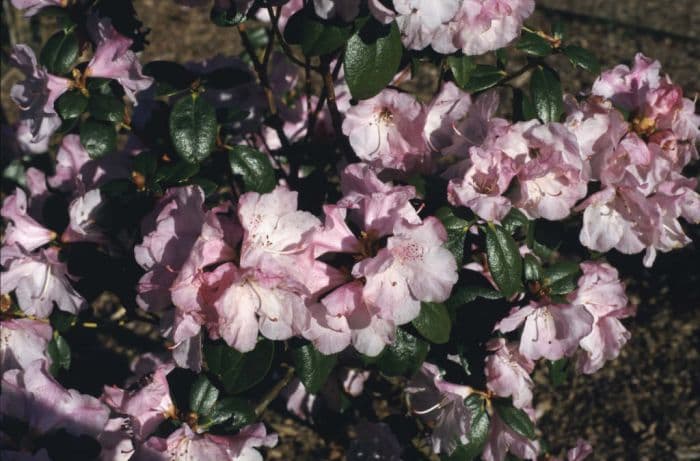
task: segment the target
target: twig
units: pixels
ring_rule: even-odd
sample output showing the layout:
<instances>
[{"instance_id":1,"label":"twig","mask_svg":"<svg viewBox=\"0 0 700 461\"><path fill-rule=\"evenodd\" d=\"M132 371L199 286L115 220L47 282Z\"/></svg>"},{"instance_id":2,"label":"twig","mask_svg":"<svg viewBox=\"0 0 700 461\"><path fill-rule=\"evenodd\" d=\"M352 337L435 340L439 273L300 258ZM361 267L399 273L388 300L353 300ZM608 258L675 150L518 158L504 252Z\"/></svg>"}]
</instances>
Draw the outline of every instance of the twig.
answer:
<instances>
[{"instance_id":1,"label":"twig","mask_svg":"<svg viewBox=\"0 0 700 461\"><path fill-rule=\"evenodd\" d=\"M282 390L292 379L294 375L294 367L288 367L287 371L284 377L267 393L256 407L255 410L255 415L260 416L265 410L268 406L279 394Z\"/></svg>"},{"instance_id":2,"label":"twig","mask_svg":"<svg viewBox=\"0 0 700 461\"><path fill-rule=\"evenodd\" d=\"M279 28L278 23L279 19L274 10L273 6L267 6L267 10L270 17L273 31L277 38L284 52L290 60L296 64L301 67L306 67L306 63L297 58L293 53L289 45L284 38ZM310 68L320 73L319 67L315 66L310 66Z\"/></svg>"},{"instance_id":3,"label":"twig","mask_svg":"<svg viewBox=\"0 0 700 461\"><path fill-rule=\"evenodd\" d=\"M344 137L342 130L342 122L341 115L337 106L334 84L333 75L331 74L328 61L324 61L322 64L322 73L325 91L327 95L327 102L333 125L336 136L340 143L346 160L351 163L355 161L355 157L346 137Z\"/></svg>"}]
</instances>

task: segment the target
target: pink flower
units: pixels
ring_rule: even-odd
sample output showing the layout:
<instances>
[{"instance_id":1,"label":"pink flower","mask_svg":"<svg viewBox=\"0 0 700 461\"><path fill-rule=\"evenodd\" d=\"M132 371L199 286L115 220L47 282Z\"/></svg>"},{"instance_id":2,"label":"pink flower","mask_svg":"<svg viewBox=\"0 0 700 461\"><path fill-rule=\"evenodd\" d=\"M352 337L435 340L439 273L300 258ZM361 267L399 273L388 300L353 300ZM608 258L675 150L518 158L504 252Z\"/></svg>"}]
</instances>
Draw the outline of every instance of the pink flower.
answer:
<instances>
[{"instance_id":1,"label":"pink flower","mask_svg":"<svg viewBox=\"0 0 700 461\"><path fill-rule=\"evenodd\" d=\"M4 246L2 253L2 262L7 271L3 273L3 281L1 289L2 295L14 291L21 309L28 315L34 315L45 319L52 313L54 302L60 310L76 314L87 305L86 301L74 290L69 281L66 265L58 260L58 248L50 248L41 250L31 255L16 246L12 247Z\"/></svg>"},{"instance_id":2,"label":"pink flower","mask_svg":"<svg viewBox=\"0 0 700 461\"><path fill-rule=\"evenodd\" d=\"M530 440L511 429L499 416L496 411L491 417L490 423L489 436L482 457L483 461L504 461L509 452L521 459L536 460L540 449L539 442ZM530 419L534 421L534 410L525 409Z\"/></svg>"},{"instance_id":3,"label":"pink flower","mask_svg":"<svg viewBox=\"0 0 700 461\"><path fill-rule=\"evenodd\" d=\"M490 340L485 348L493 353L486 357L485 366L485 373L487 381L487 388L500 397L512 397L513 405L518 408L530 408L532 404L532 388L534 384L530 376L534 369L534 362L518 352L516 344L507 343L505 339L500 338Z\"/></svg>"},{"instance_id":4,"label":"pink flower","mask_svg":"<svg viewBox=\"0 0 700 461\"><path fill-rule=\"evenodd\" d=\"M27 198L25 192L20 188L16 188L13 194L5 198L0 214L9 221L5 230L4 245L13 245L17 244L27 251L32 251L48 243L56 238L56 233L44 227L31 217L27 212Z\"/></svg>"},{"instance_id":5,"label":"pink flower","mask_svg":"<svg viewBox=\"0 0 700 461\"><path fill-rule=\"evenodd\" d=\"M419 314L421 301L432 302L441 302L447 299L457 279L457 269L454 257L448 250L442 247L447 238L445 229L435 217L429 217L420 224L398 223L393 236L388 239L386 248L379 251L375 257L361 261L353 267L353 277L365 277L366 281L363 291L363 297L366 303L379 309L381 317L392 320L398 325L410 322Z\"/></svg>"},{"instance_id":6,"label":"pink flower","mask_svg":"<svg viewBox=\"0 0 700 461\"><path fill-rule=\"evenodd\" d=\"M464 0L452 20L444 27L439 28L432 43L433 48L440 53L448 54L460 49L467 55L477 55L506 46L519 36L524 19L531 15L534 9L534 0Z\"/></svg>"},{"instance_id":7,"label":"pink flower","mask_svg":"<svg viewBox=\"0 0 700 461\"><path fill-rule=\"evenodd\" d=\"M142 455L144 459L163 461L170 460L184 461L215 460L244 461L261 460L262 456L255 448L262 446L272 447L276 444L278 439L276 434L268 435L263 424L259 423L244 427L236 436L223 436L208 434L199 435L194 432L185 424L175 431L166 439L151 437L142 448Z\"/></svg>"},{"instance_id":8,"label":"pink flower","mask_svg":"<svg viewBox=\"0 0 700 461\"><path fill-rule=\"evenodd\" d=\"M519 351L523 356L531 360L537 360L543 357L549 360L557 360L574 353L580 340L590 333L594 319L583 305L554 304L544 303L537 304L533 302L526 306L513 308L509 316L497 323L494 329L505 333L516 330L521 324L525 323L520 340Z\"/></svg>"},{"instance_id":9,"label":"pink flower","mask_svg":"<svg viewBox=\"0 0 700 461\"><path fill-rule=\"evenodd\" d=\"M342 127L343 133L349 137L349 142L359 158L375 167L408 171L425 170L429 168L428 148L421 136L425 118L425 111L421 104L410 95L391 89L385 89L374 97L360 102L348 110Z\"/></svg>"},{"instance_id":10,"label":"pink flower","mask_svg":"<svg viewBox=\"0 0 700 461\"><path fill-rule=\"evenodd\" d=\"M386 25L391 23L394 19L397 13L389 7L385 6L382 2L382 0L368 0L368 7L370 12L375 19L381 23Z\"/></svg>"},{"instance_id":11,"label":"pink flower","mask_svg":"<svg viewBox=\"0 0 700 461\"><path fill-rule=\"evenodd\" d=\"M370 372L366 370L362 370L354 368L347 368L342 371L340 379L344 391L354 397L361 395L364 389L364 385L370 375Z\"/></svg>"},{"instance_id":12,"label":"pink flower","mask_svg":"<svg viewBox=\"0 0 700 461\"><path fill-rule=\"evenodd\" d=\"M470 150L470 159L464 163L468 166L464 176L453 179L448 183L448 201L454 205L467 207L484 220L500 222L511 209L511 200L502 195L507 191L512 179L517 173L515 162L499 150L488 151L473 146Z\"/></svg>"},{"instance_id":13,"label":"pink flower","mask_svg":"<svg viewBox=\"0 0 700 461\"><path fill-rule=\"evenodd\" d=\"M109 409L94 397L82 394L75 390L63 388L48 372L48 363L43 360L34 360L24 370L16 369L6 371L2 377L2 394L0 394L0 411L4 414L27 422L31 428L41 434L57 429L63 429L74 435L86 434L92 436L99 434L106 425L109 415Z\"/></svg>"},{"instance_id":14,"label":"pink flower","mask_svg":"<svg viewBox=\"0 0 700 461\"><path fill-rule=\"evenodd\" d=\"M294 378L289 385L285 387L281 394L286 400L286 409L303 421L312 419L314 408L317 401L317 395L309 393L298 378Z\"/></svg>"},{"instance_id":15,"label":"pink flower","mask_svg":"<svg viewBox=\"0 0 700 461\"><path fill-rule=\"evenodd\" d=\"M200 233L204 220L204 213L203 209L204 195L199 187L191 186L169 189L158 204L151 215L144 220L142 227L143 242L134 248L135 258L138 264L147 271L137 285L137 302L142 309L162 310L170 304L170 288L183 264L187 261L191 250Z\"/></svg>"},{"instance_id":16,"label":"pink flower","mask_svg":"<svg viewBox=\"0 0 700 461\"><path fill-rule=\"evenodd\" d=\"M394 7L397 13L396 19L404 46L409 49L420 50L431 44L437 32L442 28L446 28L446 23L452 19L460 7L460 0L447 0L436 3L429 0L394 0Z\"/></svg>"},{"instance_id":17,"label":"pink flower","mask_svg":"<svg viewBox=\"0 0 700 461\"><path fill-rule=\"evenodd\" d=\"M341 174L341 187L344 197L338 202L338 206L350 208L351 219L371 238L378 238L393 233L395 227L398 223L403 221L413 224L420 224L421 220L411 203L410 200L416 197L415 190L412 186L395 186L382 182L368 165L360 163L348 165Z\"/></svg>"},{"instance_id":18,"label":"pink flower","mask_svg":"<svg viewBox=\"0 0 700 461\"><path fill-rule=\"evenodd\" d=\"M470 106L465 116L458 120L452 121L450 127L452 131L451 141L441 149L444 154L451 155L461 159L466 158L469 148L473 146L480 146L485 149L496 141L510 125L506 120L494 117L499 105L499 96L497 91L492 90L479 95ZM440 131L440 133L448 134L446 126L444 131ZM447 174L448 179L454 176Z\"/></svg>"},{"instance_id":19,"label":"pink flower","mask_svg":"<svg viewBox=\"0 0 700 461\"><path fill-rule=\"evenodd\" d=\"M442 372L433 364L425 362L406 388L409 407L414 414L420 415L429 422L434 423L431 439L434 453L451 454L458 445L467 443L470 430L471 416L463 400L473 392L472 388L447 382L442 377Z\"/></svg>"},{"instance_id":20,"label":"pink flower","mask_svg":"<svg viewBox=\"0 0 700 461\"><path fill-rule=\"evenodd\" d=\"M441 90L433 99L427 108L425 124L423 130L426 141L432 150L439 152L444 148L450 146L456 133L456 124L470 112L472 107L472 102L469 94L461 90L452 82L444 82Z\"/></svg>"},{"instance_id":21,"label":"pink flower","mask_svg":"<svg viewBox=\"0 0 700 461\"><path fill-rule=\"evenodd\" d=\"M96 77L116 79L123 88L128 98L136 105L136 94L146 89L152 85L153 79L142 74L141 65L133 51L129 49L134 41L118 33L108 18L97 19L93 17L89 22L88 27L91 37L96 46L94 55L84 72L90 77Z\"/></svg>"},{"instance_id":22,"label":"pink flower","mask_svg":"<svg viewBox=\"0 0 700 461\"><path fill-rule=\"evenodd\" d=\"M627 110L633 110L641 107L649 91L658 87L661 80L660 73L661 65L658 61L652 60L641 53L636 53L632 70L627 65L619 65L612 69L604 72L597 78L592 87L592 94L611 99L613 103Z\"/></svg>"},{"instance_id":23,"label":"pink flower","mask_svg":"<svg viewBox=\"0 0 700 461\"><path fill-rule=\"evenodd\" d=\"M12 5L16 8L21 10L25 10L25 17L30 17L37 14L41 10L47 7L53 6L60 7L65 7L67 4L67 0L12 0Z\"/></svg>"},{"instance_id":24,"label":"pink flower","mask_svg":"<svg viewBox=\"0 0 700 461\"><path fill-rule=\"evenodd\" d=\"M101 229L96 225L96 221L104 203L99 189L94 189L80 196L73 200L69 206L69 224L60 239L64 242L87 242L102 243L106 242L106 238L103 234Z\"/></svg>"},{"instance_id":25,"label":"pink flower","mask_svg":"<svg viewBox=\"0 0 700 461\"><path fill-rule=\"evenodd\" d=\"M13 369L25 369L36 360L42 360L50 364L51 360L47 352L47 347L52 338L52 327L47 323L29 319L11 319L0 322L0 373Z\"/></svg>"},{"instance_id":26,"label":"pink flower","mask_svg":"<svg viewBox=\"0 0 700 461\"><path fill-rule=\"evenodd\" d=\"M529 154L518 174L519 187L514 191L513 204L531 218L544 218L550 220L561 220L568 216L576 202L586 196L588 183L582 178L582 163L576 139L563 125L556 123L535 126L525 133L529 143Z\"/></svg>"},{"instance_id":27,"label":"pink flower","mask_svg":"<svg viewBox=\"0 0 700 461\"><path fill-rule=\"evenodd\" d=\"M49 74L43 66L38 65L36 57L32 49L25 45L19 44L14 47L11 57L12 64L22 71L27 78L23 81L12 86L10 93L12 100L18 105L21 112L21 127L26 127L22 134L22 139L29 148L38 152L46 150L34 145L44 146L48 139L61 125L61 120L54 108L55 100L70 88L70 81L66 79Z\"/></svg>"},{"instance_id":28,"label":"pink flower","mask_svg":"<svg viewBox=\"0 0 700 461\"><path fill-rule=\"evenodd\" d=\"M315 305L311 307L312 318L308 330L304 332L304 336L311 341L318 350L326 354L340 352L352 343L353 347L361 353L368 356L377 356L386 346L394 341L396 328L393 320L382 318L377 308L369 306L363 298L363 287L361 281L353 281L337 288L321 300L322 305Z\"/></svg>"},{"instance_id":29,"label":"pink flower","mask_svg":"<svg viewBox=\"0 0 700 461\"><path fill-rule=\"evenodd\" d=\"M171 363L159 366L147 373L139 376L137 381L126 389L121 389L115 386L105 386L102 401L115 411L130 418L130 425L133 429L136 436L142 440L153 432L169 415L173 415L175 408L170 396L170 392L166 376L174 367Z\"/></svg>"},{"instance_id":30,"label":"pink flower","mask_svg":"<svg viewBox=\"0 0 700 461\"><path fill-rule=\"evenodd\" d=\"M628 303L623 284L619 280L617 270L605 263L585 262L580 265L583 273L578 282L578 289L568 295L571 304L583 305L594 318L593 328L590 334L580 340L580 345L584 352L579 356L578 367L583 373L591 374L599 370L607 360L611 360L617 357L622 347L630 339L630 334L617 319L629 316L632 310Z\"/></svg>"}]
</instances>

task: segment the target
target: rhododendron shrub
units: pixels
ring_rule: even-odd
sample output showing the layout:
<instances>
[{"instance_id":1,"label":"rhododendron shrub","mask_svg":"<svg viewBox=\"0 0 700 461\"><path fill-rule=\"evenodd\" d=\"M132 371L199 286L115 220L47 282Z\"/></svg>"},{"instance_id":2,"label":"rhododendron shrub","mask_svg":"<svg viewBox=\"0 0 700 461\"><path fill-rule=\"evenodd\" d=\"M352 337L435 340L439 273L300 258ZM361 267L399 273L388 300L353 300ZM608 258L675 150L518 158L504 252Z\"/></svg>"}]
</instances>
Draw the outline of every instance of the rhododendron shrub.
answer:
<instances>
[{"instance_id":1,"label":"rhododendron shrub","mask_svg":"<svg viewBox=\"0 0 700 461\"><path fill-rule=\"evenodd\" d=\"M651 57L637 54L630 64L601 71L592 53L576 45L576 38L524 26L535 7L533 0L163 1L170 14L188 15L191 7L211 6L212 26L241 39L243 49L238 56L202 56L198 62L141 61L148 33L125 0L117 13L108 1L12 1L26 16L56 17L59 27L40 50L16 44L9 60L24 76L9 92L20 113L14 127L3 126L2 263L0 441L3 459L204 460L257 460L279 441L264 413L270 404L309 424L324 424L329 415L354 426L356 437L346 446L348 459L415 459L423 436L434 455L446 460L585 459L594 449L582 438L566 453L552 453L537 424L535 370L544 367L559 386L570 373L593 374L617 357L633 333L625 321L636 309L610 256L623 253L635 264L651 267L658 255L690 244L685 228L700 221L700 194L686 167L697 161L700 121L693 103ZM572 96L552 65L557 54L596 76L592 86ZM367 399L381 399L378 389L402 392L402 410L390 418L378 418ZM407 84L420 66L432 66L439 77L432 94ZM94 373L91 363L109 372Z\"/></svg>"}]
</instances>

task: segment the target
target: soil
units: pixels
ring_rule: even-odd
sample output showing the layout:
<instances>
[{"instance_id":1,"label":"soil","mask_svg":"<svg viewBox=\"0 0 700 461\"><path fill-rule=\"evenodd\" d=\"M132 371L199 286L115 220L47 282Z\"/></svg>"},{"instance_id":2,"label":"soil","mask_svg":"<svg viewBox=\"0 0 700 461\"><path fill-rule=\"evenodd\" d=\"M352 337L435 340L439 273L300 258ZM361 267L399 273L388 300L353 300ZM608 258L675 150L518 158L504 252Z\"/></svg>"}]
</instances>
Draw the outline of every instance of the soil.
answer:
<instances>
[{"instance_id":1,"label":"soil","mask_svg":"<svg viewBox=\"0 0 700 461\"><path fill-rule=\"evenodd\" d=\"M594 445L593 460L700 460L700 270L700 251L695 244L674 253L660 256L652 270L642 269L640 257L613 256L613 261L620 269L632 298L638 305L638 316L624 321L633 336L618 359L609 363L597 374L573 376L563 387L553 389L544 370L537 370L536 407L540 416L539 427L553 454L559 454L582 437ZM696 0L618 0L538 0L536 13L527 21L530 26L547 28L553 21L562 21L569 35L597 54L603 68L630 62L637 51L660 60L664 69L691 99L700 92L700 2ZM135 5L141 19L151 30L149 37L151 43L143 54L142 61L165 59L186 62L195 58L235 54L241 49L235 31L210 26L207 7L186 11L169 0L136 0ZM281 436L279 445L265 453L268 460L341 460L354 428L324 427L323 420L311 424L287 417L278 403L267 410L263 419ZM20 39L37 46L43 33L40 24L33 29L22 28L4 0L3 5L3 27L10 25L3 38L4 53L9 42ZM576 92L591 85L594 76L574 69L563 60L558 65L568 92ZM12 82L21 76L9 72L3 52L2 73L2 105L4 114L12 121L13 107L7 96ZM378 418L403 412L399 399L381 403L374 411ZM370 392L392 389L387 383L369 383ZM700 241L700 229L690 228L688 233L696 242Z\"/></svg>"}]
</instances>

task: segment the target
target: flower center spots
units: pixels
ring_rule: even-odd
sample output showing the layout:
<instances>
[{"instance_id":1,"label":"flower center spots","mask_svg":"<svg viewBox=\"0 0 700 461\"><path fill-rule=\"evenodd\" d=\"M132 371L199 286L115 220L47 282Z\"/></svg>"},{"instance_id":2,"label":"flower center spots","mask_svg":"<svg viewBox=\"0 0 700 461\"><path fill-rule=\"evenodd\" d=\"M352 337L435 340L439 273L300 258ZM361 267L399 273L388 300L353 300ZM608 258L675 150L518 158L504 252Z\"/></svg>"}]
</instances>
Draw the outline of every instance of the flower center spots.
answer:
<instances>
[{"instance_id":1,"label":"flower center spots","mask_svg":"<svg viewBox=\"0 0 700 461\"><path fill-rule=\"evenodd\" d=\"M632 130L641 137L645 138L649 136L654 133L655 129L655 120L649 117L640 116L636 116L631 120Z\"/></svg>"},{"instance_id":2,"label":"flower center spots","mask_svg":"<svg viewBox=\"0 0 700 461\"><path fill-rule=\"evenodd\" d=\"M379 113L378 118L379 121L385 124L391 124L393 120L393 113L387 108L383 108L381 112Z\"/></svg>"},{"instance_id":3,"label":"flower center spots","mask_svg":"<svg viewBox=\"0 0 700 461\"><path fill-rule=\"evenodd\" d=\"M475 191L481 194L487 195L491 193L495 190L495 185L493 181L493 178L486 174L480 172L474 173L473 182Z\"/></svg>"},{"instance_id":4,"label":"flower center spots","mask_svg":"<svg viewBox=\"0 0 700 461\"><path fill-rule=\"evenodd\" d=\"M409 242L399 247L395 253L395 256L403 263L409 263L415 261L422 260L424 254L424 250L421 246L414 242Z\"/></svg>"}]
</instances>

